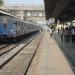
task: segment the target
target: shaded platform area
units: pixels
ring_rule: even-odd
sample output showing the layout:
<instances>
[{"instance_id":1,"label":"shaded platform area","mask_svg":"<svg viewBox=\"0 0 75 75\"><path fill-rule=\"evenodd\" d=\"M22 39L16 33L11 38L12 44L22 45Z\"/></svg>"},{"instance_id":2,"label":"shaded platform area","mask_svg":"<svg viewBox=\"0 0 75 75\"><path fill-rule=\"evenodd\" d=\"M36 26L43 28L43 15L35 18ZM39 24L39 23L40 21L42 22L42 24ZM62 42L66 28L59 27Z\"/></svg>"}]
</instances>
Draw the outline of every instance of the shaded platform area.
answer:
<instances>
[{"instance_id":1,"label":"shaded platform area","mask_svg":"<svg viewBox=\"0 0 75 75\"><path fill-rule=\"evenodd\" d=\"M65 57L65 56L61 50L61 47L60 49L58 45L52 36L51 38L50 35L48 32L45 32L44 36L37 51L37 54L35 56L30 68L28 74L26 75L74 75L73 70L72 72L71 66L68 61Z\"/></svg>"},{"instance_id":2,"label":"shaded platform area","mask_svg":"<svg viewBox=\"0 0 75 75\"><path fill-rule=\"evenodd\" d=\"M75 74L75 42L69 41L66 42L64 37L63 41L61 40L60 35L59 35L56 33L55 32L53 36L56 42L60 48L62 52L63 52L70 63L71 66L73 71L74 71ZM67 37L67 39L68 39L68 38Z\"/></svg>"}]
</instances>

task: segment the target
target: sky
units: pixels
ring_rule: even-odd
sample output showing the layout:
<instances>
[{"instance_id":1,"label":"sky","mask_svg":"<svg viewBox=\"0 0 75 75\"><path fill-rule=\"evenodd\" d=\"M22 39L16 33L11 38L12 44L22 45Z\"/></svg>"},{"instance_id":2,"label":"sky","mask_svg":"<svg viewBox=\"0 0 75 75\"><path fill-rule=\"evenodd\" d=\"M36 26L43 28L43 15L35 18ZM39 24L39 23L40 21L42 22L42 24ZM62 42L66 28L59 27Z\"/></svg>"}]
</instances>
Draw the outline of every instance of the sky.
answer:
<instances>
[{"instance_id":1,"label":"sky","mask_svg":"<svg viewBox=\"0 0 75 75\"><path fill-rule=\"evenodd\" d=\"M30 4L39 5L43 5L44 4L44 0L3 0L5 1L5 5L10 4L11 5L15 4L13 5L20 4Z\"/></svg>"}]
</instances>

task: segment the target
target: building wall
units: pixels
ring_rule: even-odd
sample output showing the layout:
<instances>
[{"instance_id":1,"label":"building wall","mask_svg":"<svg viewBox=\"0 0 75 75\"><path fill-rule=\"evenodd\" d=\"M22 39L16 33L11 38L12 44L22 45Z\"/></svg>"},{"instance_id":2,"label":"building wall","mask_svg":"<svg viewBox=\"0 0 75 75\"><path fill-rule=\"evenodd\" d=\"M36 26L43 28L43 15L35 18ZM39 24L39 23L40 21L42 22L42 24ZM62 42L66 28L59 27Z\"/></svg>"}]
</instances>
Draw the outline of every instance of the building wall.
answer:
<instances>
[{"instance_id":1,"label":"building wall","mask_svg":"<svg viewBox=\"0 0 75 75\"><path fill-rule=\"evenodd\" d=\"M1 9L5 10L14 15L19 17L24 20L37 22L42 21L42 24L44 20L45 22L45 14L44 7L42 6L2 6Z\"/></svg>"}]
</instances>

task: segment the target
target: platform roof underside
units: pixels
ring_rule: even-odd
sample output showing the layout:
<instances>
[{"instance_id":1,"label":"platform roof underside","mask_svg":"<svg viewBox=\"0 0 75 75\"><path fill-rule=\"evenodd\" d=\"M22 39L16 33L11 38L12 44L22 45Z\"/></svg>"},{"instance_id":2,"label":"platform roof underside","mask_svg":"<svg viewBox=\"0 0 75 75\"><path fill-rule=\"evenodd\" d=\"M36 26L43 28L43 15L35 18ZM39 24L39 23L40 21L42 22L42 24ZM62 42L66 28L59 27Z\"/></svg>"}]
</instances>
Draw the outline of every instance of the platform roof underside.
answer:
<instances>
[{"instance_id":1,"label":"platform roof underside","mask_svg":"<svg viewBox=\"0 0 75 75\"><path fill-rule=\"evenodd\" d=\"M47 21L49 18L53 18L53 17L57 19L60 19L62 21L66 21L71 20L75 18L75 0L44 0L45 6L46 17Z\"/></svg>"}]
</instances>

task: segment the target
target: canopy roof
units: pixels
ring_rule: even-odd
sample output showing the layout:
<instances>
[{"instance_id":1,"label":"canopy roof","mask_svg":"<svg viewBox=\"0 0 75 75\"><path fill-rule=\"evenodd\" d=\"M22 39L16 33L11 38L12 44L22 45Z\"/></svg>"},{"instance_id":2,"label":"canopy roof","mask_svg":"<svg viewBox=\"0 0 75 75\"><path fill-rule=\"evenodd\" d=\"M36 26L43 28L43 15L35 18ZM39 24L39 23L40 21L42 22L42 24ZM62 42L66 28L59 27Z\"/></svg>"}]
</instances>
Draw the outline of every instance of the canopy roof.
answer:
<instances>
[{"instance_id":1,"label":"canopy roof","mask_svg":"<svg viewBox=\"0 0 75 75\"><path fill-rule=\"evenodd\" d=\"M75 0L44 0L45 6L46 15L46 19L48 19L52 17L53 17L62 21L66 21L69 20L74 19L75 15Z\"/></svg>"}]
</instances>

